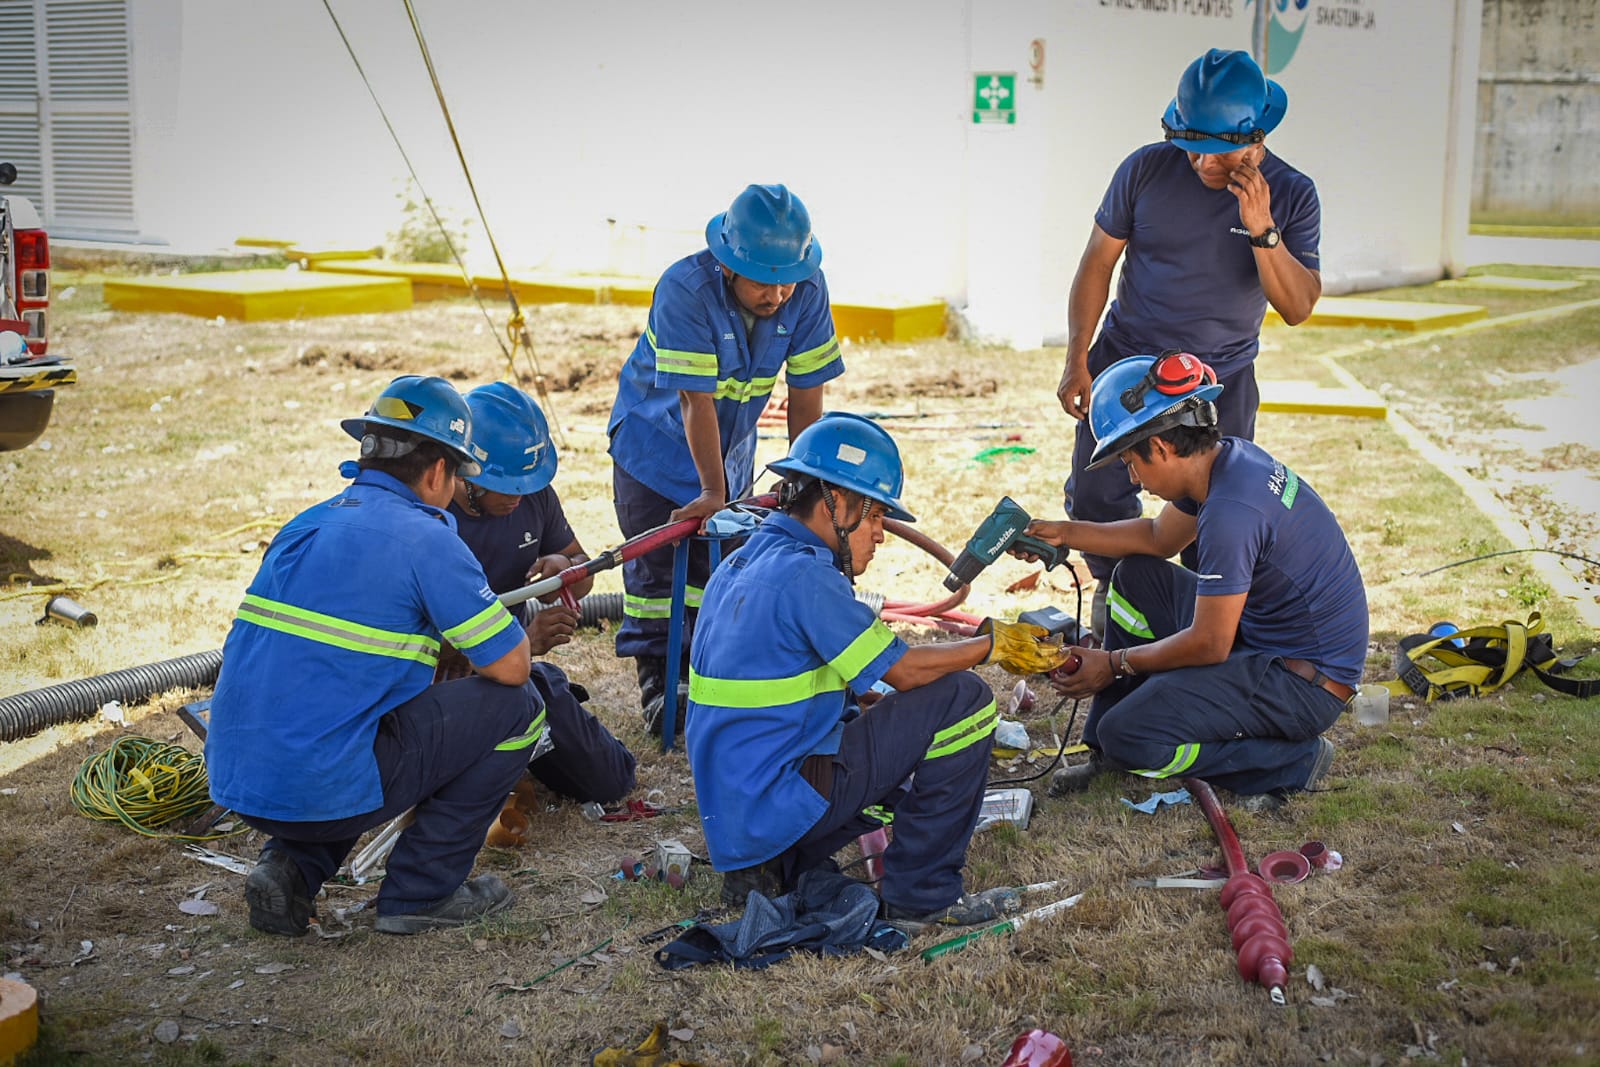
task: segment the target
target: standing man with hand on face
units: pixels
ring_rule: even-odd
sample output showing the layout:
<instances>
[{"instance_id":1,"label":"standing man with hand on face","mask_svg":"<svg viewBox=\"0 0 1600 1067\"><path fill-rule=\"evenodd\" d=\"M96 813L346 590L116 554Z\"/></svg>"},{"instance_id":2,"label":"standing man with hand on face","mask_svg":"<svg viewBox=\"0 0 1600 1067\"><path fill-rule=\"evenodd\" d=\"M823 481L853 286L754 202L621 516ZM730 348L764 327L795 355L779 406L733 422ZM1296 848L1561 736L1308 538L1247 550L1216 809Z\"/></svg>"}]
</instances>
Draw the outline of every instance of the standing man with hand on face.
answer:
<instances>
[{"instance_id":1,"label":"standing man with hand on face","mask_svg":"<svg viewBox=\"0 0 1600 1067\"><path fill-rule=\"evenodd\" d=\"M472 390L465 399L472 414L474 451L481 457L479 472L459 478L449 509L462 539L483 567L492 591L500 596L589 559L574 533L553 484L559 461L544 415L532 397L508 383L497 382ZM552 791L580 802L617 802L635 785L635 758L584 705L590 695L553 663L534 662L531 680L542 696L554 750L531 761L527 770ZM537 657L573 640L580 616L552 594L541 609L528 601L513 607L528 634L531 654ZM569 587L575 598L584 596L592 586L593 578L583 578Z\"/></svg>"},{"instance_id":2,"label":"standing man with hand on face","mask_svg":"<svg viewBox=\"0 0 1600 1067\"><path fill-rule=\"evenodd\" d=\"M1245 52L1212 49L1187 67L1162 120L1166 140L1138 149L1120 164L1103 199L1069 294L1067 359L1057 392L1064 411L1079 421L1065 503L1069 518L1106 523L1140 515L1137 495L1120 461L1089 470L1095 439L1087 423L1092 381L1117 361L1136 354L1182 350L1209 362L1225 388L1217 404L1222 434L1252 441L1259 398L1253 366L1268 302L1290 326L1307 320L1320 294L1320 205L1313 181L1267 150L1264 141L1284 117L1288 97ZM1092 553L1084 558L1097 583L1092 619L1096 633L1103 633L1106 589L1113 560ZM1123 261L1119 287L1097 338L1093 332L1109 297L1111 277L1119 259Z\"/></svg>"},{"instance_id":3,"label":"standing man with hand on face","mask_svg":"<svg viewBox=\"0 0 1600 1067\"><path fill-rule=\"evenodd\" d=\"M1067 696L1094 698L1082 735L1092 754L1088 763L1058 771L1050 787L1054 796L1079 791L1103 771L1119 768L1156 780L1193 775L1246 797L1246 810L1272 810L1294 793L1315 787L1331 765L1335 747L1322 734L1336 721L1362 678L1368 639L1368 609L1362 577L1338 521L1310 485L1251 441L1218 435L1215 401L1224 390L1201 362L1187 354L1131 357L1116 364L1094 381L1089 421L1098 442L1091 464L1125 469L1136 491L1141 487L1168 502L1153 519L1135 518L1106 523L1034 521L1025 532L1047 543L1121 559L1111 575L1104 650L1083 650L1080 670L1052 683ZM1198 569L1181 568L1166 558L1192 543L1198 544Z\"/></svg>"},{"instance_id":4,"label":"standing man with hand on face","mask_svg":"<svg viewBox=\"0 0 1600 1067\"><path fill-rule=\"evenodd\" d=\"M544 707L530 674L528 637L493 593L446 511L459 473L477 474L469 409L454 387L441 378L407 375L387 386L363 418L344 420L343 429L361 442L360 459L340 468L353 482L344 492L295 516L272 540L226 640L205 749L212 798L270 837L244 886L251 927L264 932L300 937L315 914L314 898L364 832L414 807L416 815L392 849L376 902L376 930L400 935L459 925L499 912L512 903L512 892L493 874L466 880L485 835L544 732ZM442 639L462 652L477 672L457 681L433 684Z\"/></svg>"},{"instance_id":5,"label":"standing man with hand on face","mask_svg":"<svg viewBox=\"0 0 1600 1067\"><path fill-rule=\"evenodd\" d=\"M620 530L627 539L670 521L707 518L752 489L758 420L781 372L788 385L788 434L791 442L822 413L824 383L844 372L825 282L819 268L822 254L803 203L782 185L751 185L706 226L707 249L672 264L657 283L646 330L622 369L608 428L614 471L614 497ZM652 733L659 733L664 704L673 549L665 548L624 563L625 617L617 637L617 655L636 659L642 713ZM704 546L696 546L689 560L684 657L710 565Z\"/></svg>"}]
</instances>

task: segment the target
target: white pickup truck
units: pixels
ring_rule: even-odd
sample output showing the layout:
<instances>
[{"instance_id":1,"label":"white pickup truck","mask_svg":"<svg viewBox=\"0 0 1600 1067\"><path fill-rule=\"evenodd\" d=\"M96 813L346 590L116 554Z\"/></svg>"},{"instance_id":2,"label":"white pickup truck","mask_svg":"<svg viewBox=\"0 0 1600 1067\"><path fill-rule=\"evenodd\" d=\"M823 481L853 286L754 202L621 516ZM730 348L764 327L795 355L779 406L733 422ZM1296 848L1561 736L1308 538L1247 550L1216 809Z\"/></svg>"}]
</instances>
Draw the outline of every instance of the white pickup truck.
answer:
<instances>
[{"instance_id":1,"label":"white pickup truck","mask_svg":"<svg viewBox=\"0 0 1600 1067\"><path fill-rule=\"evenodd\" d=\"M48 356L48 307L50 294L49 245L40 217L30 201L0 189L0 451L23 449L42 436L52 413L56 388L76 383L76 369L63 358ZM16 180L16 168L8 162L0 162L0 187L6 187Z\"/></svg>"}]
</instances>

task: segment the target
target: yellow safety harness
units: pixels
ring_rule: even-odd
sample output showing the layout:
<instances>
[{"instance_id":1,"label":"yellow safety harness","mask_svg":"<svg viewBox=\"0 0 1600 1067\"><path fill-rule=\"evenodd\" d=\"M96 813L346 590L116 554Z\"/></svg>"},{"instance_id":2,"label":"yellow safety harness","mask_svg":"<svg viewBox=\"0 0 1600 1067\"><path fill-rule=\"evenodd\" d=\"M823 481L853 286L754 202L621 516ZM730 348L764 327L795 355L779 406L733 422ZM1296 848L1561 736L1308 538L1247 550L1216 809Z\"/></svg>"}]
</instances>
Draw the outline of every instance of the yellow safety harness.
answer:
<instances>
[{"instance_id":1,"label":"yellow safety harness","mask_svg":"<svg viewBox=\"0 0 1600 1067\"><path fill-rule=\"evenodd\" d=\"M1395 695L1416 695L1430 702L1485 694L1504 686L1525 669L1531 670L1545 685L1561 693L1584 699L1600 695L1600 679L1587 680L1564 677L1580 660L1557 658L1551 635L1545 631L1541 614L1533 611L1525 622L1510 620L1497 625L1478 626L1442 636L1430 633L1416 634L1400 639L1394 661L1397 679L1383 684Z\"/></svg>"}]
</instances>

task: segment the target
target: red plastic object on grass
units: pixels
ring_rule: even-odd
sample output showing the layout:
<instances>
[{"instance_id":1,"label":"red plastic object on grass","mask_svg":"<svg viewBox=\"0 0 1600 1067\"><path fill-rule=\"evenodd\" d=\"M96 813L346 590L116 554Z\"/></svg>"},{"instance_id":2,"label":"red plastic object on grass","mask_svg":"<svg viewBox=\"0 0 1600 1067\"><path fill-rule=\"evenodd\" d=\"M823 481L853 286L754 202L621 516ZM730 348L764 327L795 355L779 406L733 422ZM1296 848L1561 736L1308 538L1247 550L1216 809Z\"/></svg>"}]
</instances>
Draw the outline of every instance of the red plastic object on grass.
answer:
<instances>
[{"instance_id":1,"label":"red plastic object on grass","mask_svg":"<svg viewBox=\"0 0 1600 1067\"><path fill-rule=\"evenodd\" d=\"M1073 1062L1069 1048L1059 1036L1047 1031L1034 1029L1018 1037L1001 1067L1072 1067Z\"/></svg>"}]
</instances>

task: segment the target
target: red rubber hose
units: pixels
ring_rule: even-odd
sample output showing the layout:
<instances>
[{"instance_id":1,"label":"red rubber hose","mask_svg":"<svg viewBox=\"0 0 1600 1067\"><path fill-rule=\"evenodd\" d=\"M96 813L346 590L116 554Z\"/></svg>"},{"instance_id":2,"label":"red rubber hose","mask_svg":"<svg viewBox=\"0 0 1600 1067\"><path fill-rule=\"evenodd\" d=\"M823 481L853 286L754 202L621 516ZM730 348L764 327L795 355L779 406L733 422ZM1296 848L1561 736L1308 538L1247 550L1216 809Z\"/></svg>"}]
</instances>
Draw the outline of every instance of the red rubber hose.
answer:
<instances>
[{"instance_id":1,"label":"red rubber hose","mask_svg":"<svg viewBox=\"0 0 1600 1067\"><path fill-rule=\"evenodd\" d=\"M1268 989L1274 1003L1286 1004L1287 966L1293 959L1286 926L1266 881L1250 871L1236 834L1210 785L1199 778L1185 778L1184 784L1200 805L1222 848L1229 876L1220 894L1220 902L1226 913L1231 942L1236 952L1239 974L1247 981L1257 982Z\"/></svg>"}]
</instances>

